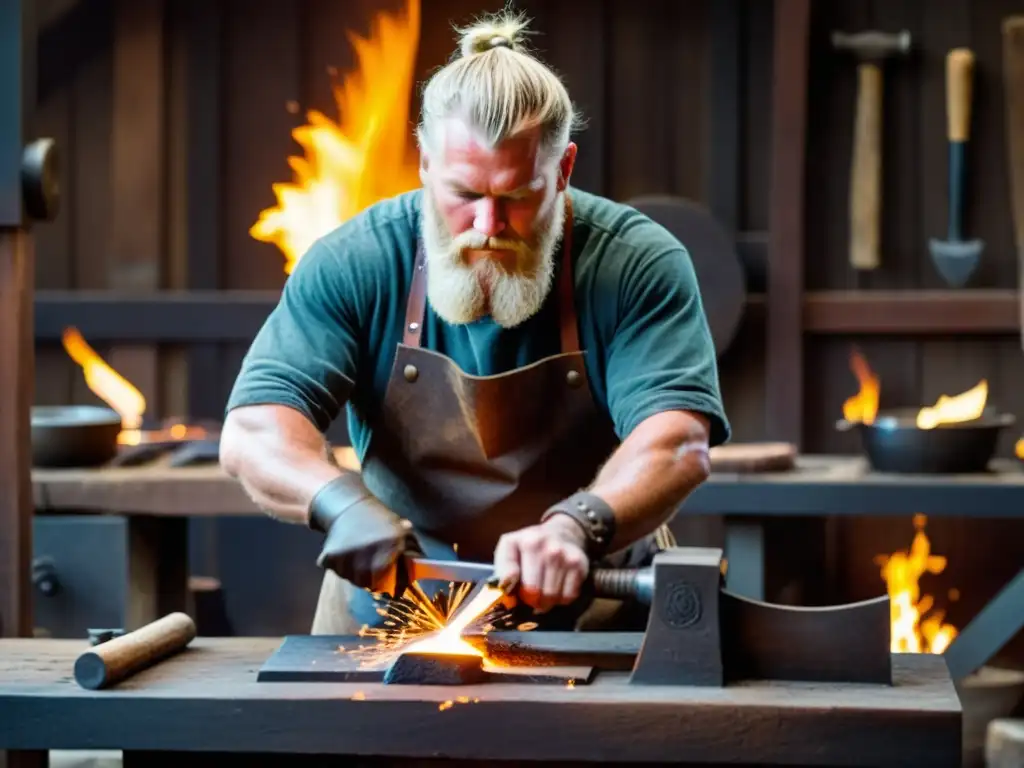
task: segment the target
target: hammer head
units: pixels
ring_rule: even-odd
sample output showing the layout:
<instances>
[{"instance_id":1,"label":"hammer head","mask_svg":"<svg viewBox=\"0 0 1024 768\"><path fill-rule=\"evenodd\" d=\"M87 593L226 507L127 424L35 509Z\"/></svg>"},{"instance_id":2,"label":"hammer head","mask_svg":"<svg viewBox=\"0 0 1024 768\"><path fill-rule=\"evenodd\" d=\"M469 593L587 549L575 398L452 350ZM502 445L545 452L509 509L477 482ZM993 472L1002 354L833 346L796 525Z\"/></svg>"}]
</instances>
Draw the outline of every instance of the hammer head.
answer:
<instances>
[{"instance_id":1,"label":"hammer head","mask_svg":"<svg viewBox=\"0 0 1024 768\"><path fill-rule=\"evenodd\" d=\"M910 51L911 43L910 31L904 30L897 33L888 33L877 31L867 31L851 34L840 32L833 32L831 37L833 46L838 49L852 51L860 60L871 61L877 61L896 55L905 55Z\"/></svg>"}]
</instances>

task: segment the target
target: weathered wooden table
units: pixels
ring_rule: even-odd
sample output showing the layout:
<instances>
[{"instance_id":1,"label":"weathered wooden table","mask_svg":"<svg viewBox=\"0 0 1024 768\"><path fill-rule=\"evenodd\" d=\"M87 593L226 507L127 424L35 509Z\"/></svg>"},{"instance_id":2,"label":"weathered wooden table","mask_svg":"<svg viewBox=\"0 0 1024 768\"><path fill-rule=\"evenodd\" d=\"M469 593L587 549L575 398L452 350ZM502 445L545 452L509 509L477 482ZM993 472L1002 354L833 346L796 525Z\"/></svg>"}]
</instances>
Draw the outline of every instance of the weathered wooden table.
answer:
<instances>
[{"instance_id":1,"label":"weathered wooden table","mask_svg":"<svg viewBox=\"0 0 1024 768\"><path fill-rule=\"evenodd\" d=\"M0 750L125 749L125 764L164 765L154 751L177 753L175 765L224 764L224 753L276 755L273 765L285 756L350 756L352 765L433 758L461 761L537 761L561 765L578 763L711 765L894 766L960 766L961 708L942 658L930 655L895 655L893 686L780 683L750 683L720 688L630 687L626 673L602 673L589 685L566 686L507 683L464 687L385 686L380 684L256 683L256 671L279 644L280 638L199 639L180 655L139 674L115 688L94 692L79 688L72 678L74 659L88 644L71 640L0 640Z\"/></svg>"},{"instance_id":2,"label":"weathered wooden table","mask_svg":"<svg viewBox=\"0 0 1024 768\"><path fill-rule=\"evenodd\" d=\"M726 517L726 551L730 564L728 580L730 590L755 599L764 599L764 521L775 515L906 515L908 509L931 516L1024 517L1024 462L1010 460L993 461L989 472L964 475L897 475L872 472L862 456L803 456L792 471L743 474L717 471L688 498L684 506L685 515L718 515ZM168 612L187 608L186 528L189 517L262 515L242 489L217 465L171 468L163 460L148 466L83 470L33 470L33 494L37 513L93 512L127 515L137 556L134 563L142 589L133 589L129 626L140 626ZM945 654L956 678L963 677L984 664L1024 627L1024 569L1010 582L960 634ZM336 449L339 464L357 470L360 463L350 448Z\"/></svg>"}]
</instances>

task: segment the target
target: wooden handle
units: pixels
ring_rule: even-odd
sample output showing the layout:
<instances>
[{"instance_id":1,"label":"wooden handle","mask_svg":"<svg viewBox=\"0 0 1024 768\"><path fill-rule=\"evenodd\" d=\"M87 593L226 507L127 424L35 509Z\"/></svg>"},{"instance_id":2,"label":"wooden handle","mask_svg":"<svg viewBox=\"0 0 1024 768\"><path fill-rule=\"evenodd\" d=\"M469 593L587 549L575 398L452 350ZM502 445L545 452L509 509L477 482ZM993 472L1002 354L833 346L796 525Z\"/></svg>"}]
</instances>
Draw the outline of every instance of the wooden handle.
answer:
<instances>
[{"instance_id":1,"label":"wooden handle","mask_svg":"<svg viewBox=\"0 0 1024 768\"><path fill-rule=\"evenodd\" d=\"M965 48L950 50L946 57L948 139L952 142L964 142L968 140L970 128L970 115L972 95L972 83L975 61L973 52Z\"/></svg>"},{"instance_id":2,"label":"wooden handle","mask_svg":"<svg viewBox=\"0 0 1024 768\"><path fill-rule=\"evenodd\" d=\"M859 66L859 83L850 192L850 265L859 270L875 269L880 265L879 248L879 223L880 213L882 80L880 66L872 63L864 63Z\"/></svg>"},{"instance_id":3,"label":"wooden handle","mask_svg":"<svg viewBox=\"0 0 1024 768\"><path fill-rule=\"evenodd\" d=\"M185 648L196 637L196 627L191 617L178 611L122 636L100 644L81 654L76 661L74 669L75 680L81 687L92 690L104 688L122 681L131 675Z\"/></svg>"}]
</instances>

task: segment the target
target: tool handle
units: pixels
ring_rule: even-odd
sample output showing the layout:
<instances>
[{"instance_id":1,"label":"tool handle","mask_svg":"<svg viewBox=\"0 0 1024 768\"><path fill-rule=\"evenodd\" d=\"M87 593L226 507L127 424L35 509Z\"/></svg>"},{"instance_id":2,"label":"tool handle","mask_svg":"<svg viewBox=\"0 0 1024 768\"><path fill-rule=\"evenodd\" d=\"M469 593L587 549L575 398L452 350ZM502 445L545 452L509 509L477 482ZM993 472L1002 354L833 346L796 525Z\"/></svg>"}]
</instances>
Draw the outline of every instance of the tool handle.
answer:
<instances>
[{"instance_id":1,"label":"tool handle","mask_svg":"<svg viewBox=\"0 0 1024 768\"><path fill-rule=\"evenodd\" d=\"M879 243L880 215L882 78L880 66L871 62L861 63L858 69L859 82L850 188L850 262L852 267L859 270L872 270L880 266Z\"/></svg>"},{"instance_id":2,"label":"tool handle","mask_svg":"<svg viewBox=\"0 0 1024 768\"><path fill-rule=\"evenodd\" d=\"M74 674L76 681L81 687L91 690L101 689L117 683L186 647L196 635L196 628L192 619L187 614L176 612L117 638L102 643L81 654L74 664Z\"/></svg>"},{"instance_id":3,"label":"tool handle","mask_svg":"<svg viewBox=\"0 0 1024 768\"><path fill-rule=\"evenodd\" d=\"M975 60L973 52L966 48L959 48L948 51L946 62L948 139L952 142L965 142L969 139L973 79Z\"/></svg>"}]
</instances>

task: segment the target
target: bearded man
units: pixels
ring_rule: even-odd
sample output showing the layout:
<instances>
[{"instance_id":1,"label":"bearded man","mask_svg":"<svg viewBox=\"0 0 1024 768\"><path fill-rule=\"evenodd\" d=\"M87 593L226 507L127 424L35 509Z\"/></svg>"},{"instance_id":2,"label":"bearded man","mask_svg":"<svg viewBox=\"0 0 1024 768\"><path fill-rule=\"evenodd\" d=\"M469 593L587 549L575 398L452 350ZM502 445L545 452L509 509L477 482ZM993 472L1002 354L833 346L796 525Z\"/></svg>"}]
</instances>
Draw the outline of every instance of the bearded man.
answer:
<instances>
[{"instance_id":1,"label":"bearded man","mask_svg":"<svg viewBox=\"0 0 1024 768\"><path fill-rule=\"evenodd\" d=\"M715 352L686 246L636 210L569 186L578 147L570 139L578 117L560 78L522 46L525 21L503 14L462 31L460 55L432 76L424 90L418 134L423 188L375 204L314 243L289 276L279 303L250 347L231 395L221 439L221 463L264 511L278 519L305 524L325 535L318 564L326 570L312 632L347 635L382 622L373 591L393 581L400 556L410 550L434 557L492 562L499 578L519 585L516 600L544 629L579 627L588 605L586 578L593 564L643 564L672 540L665 525L680 503L709 473L709 448L728 440L729 428L720 397ZM347 472L331 461L324 433L344 408L361 472Z\"/></svg>"}]
</instances>

